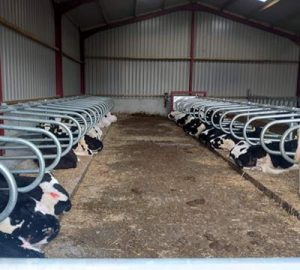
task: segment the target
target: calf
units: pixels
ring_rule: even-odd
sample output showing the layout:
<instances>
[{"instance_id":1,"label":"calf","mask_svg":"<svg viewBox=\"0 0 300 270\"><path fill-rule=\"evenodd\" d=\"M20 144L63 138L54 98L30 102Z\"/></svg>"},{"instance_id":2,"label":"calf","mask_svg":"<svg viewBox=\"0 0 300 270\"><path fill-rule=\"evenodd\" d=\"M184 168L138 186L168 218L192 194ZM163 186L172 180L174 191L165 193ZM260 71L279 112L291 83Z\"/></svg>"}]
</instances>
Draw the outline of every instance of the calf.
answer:
<instances>
[{"instance_id":1,"label":"calf","mask_svg":"<svg viewBox=\"0 0 300 270\"><path fill-rule=\"evenodd\" d=\"M46 244L52 240L58 235L60 228L57 216L63 213L70 211L71 207L71 202L67 192L50 173L46 173L38 187L31 191L25 194L21 193L19 194L17 203L13 211L10 216L0 223L0 232L7 233L19 238L20 236L27 243L37 248L41 248L42 245ZM16 176L15 179L19 187L24 186L34 180L32 177ZM5 205L7 201L7 196L1 197L0 208L2 209Z\"/></svg>"},{"instance_id":2,"label":"calf","mask_svg":"<svg viewBox=\"0 0 300 270\"><path fill-rule=\"evenodd\" d=\"M221 113L219 112L215 114L213 118L213 122L217 124L219 123L221 117ZM206 118L208 121L212 121L212 116L214 112L215 111L211 110L206 114Z\"/></svg>"},{"instance_id":3,"label":"calf","mask_svg":"<svg viewBox=\"0 0 300 270\"><path fill-rule=\"evenodd\" d=\"M94 153L96 153L102 150L103 148L103 143L99 140L96 138L92 138L91 136L87 135L84 136L84 140L85 142L87 146L88 144L88 149L89 149Z\"/></svg>"},{"instance_id":4,"label":"calf","mask_svg":"<svg viewBox=\"0 0 300 270\"><path fill-rule=\"evenodd\" d=\"M90 156L94 155L93 151L90 149L89 148L84 138L81 138L79 142L73 146L74 151L77 156Z\"/></svg>"},{"instance_id":5,"label":"calf","mask_svg":"<svg viewBox=\"0 0 300 270\"><path fill-rule=\"evenodd\" d=\"M224 134L217 137L213 138L210 142L212 148L215 149L221 149L231 151L237 142L241 141L230 134ZM258 127L253 131L249 132L247 132L247 136L251 138L259 138L262 130L262 128ZM236 132L236 135L240 137L243 137L243 133L241 129L240 131Z\"/></svg>"},{"instance_id":6,"label":"calf","mask_svg":"<svg viewBox=\"0 0 300 270\"><path fill-rule=\"evenodd\" d=\"M101 130L101 128L109 127L111 123L108 119L104 116L100 121L98 124L98 126Z\"/></svg>"},{"instance_id":7,"label":"calf","mask_svg":"<svg viewBox=\"0 0 300 270\"><path fill-rule=\"evenodd\" d=\"M216 128L212 126L209 126L208 128L199 135L199 141L210 146L210 141L215 138L219 136L224 134L224 132L223 131Z\"/></svg>"},{"instance_id":8,"label":"calf","mask_svg":"<svg viewBox=\"0 0 300 270\"><path fill-rule=\"evenodd\" d=\"M13 235L0 232L0 258L45 258L44 254L37 249L32 246L27 242L23 239L21 237L19 238L14 237Z\"/></svg>"},{"instance_id":9,"label":"calf","mask_svg":"<svg viewBox=\"0 0 300 270\"><path fill-rule=\"evenodd\" d=\"M210 140L210 147L213 149L221 149L231 151L235 145L235 144L239 142L240 140L237 139L230 134L223 134L221 135L216 137Z\"/></svg>"},{"instance_id":10,"label":"calf","mask_svg":"<svg viewBox=\"0 0 300 270\"><path fill-rule=\"evenodd\" d=\"M101 140L101 138L103 134L103 133L100 128L96 126L96 127L91 128L88 132L87 135L93 138L95 138L99 140Z\"/></svg>"},{"instance_id":11,"label":"calf","mask_svg":"<svg viewBox=\"0 0 300 270\"><path fill-rule=\"evenodd\" d=\"M62 156L58 163L55 167L54 169L65 169L76 168L78 160L76 155L74 151L71 149L66 155ZM43 148L39 150L44 154L42 155L57 155L56 148ZM52 163L54 159L45 159L45 164L47 168ZM38 161L35 159L34 161L37 163Z\"/></svg>"},{"instance_id":12,"label":"calf","mask_svg":"<svg viewBox=\"0 0 300 270\"><path fill-rule=\"evenodd\" d=\"M182 127L187 124L191 122L194 118L194 117L188 114L187 114L182 117L176 120L176 124L181 127Z\"/></svg>"},{"instance_id":13,"label":"calf","mask_svg":"<svg viewBox=\"0 0 300 270\"><path fill-rule=\"evenodd\" d=\"M202 123L200 119L196 118L194 119L193 119L188 123L183 126L183 128L184 132L188 134L194 129L198 127Z\"/></svg>"},{"instance_id":14,"label":"calf","mask_svg":"<svg viewBox=\"0 0 300 270\"><path fill-rule=\"evenodd\" d=\"M261 170L266 173L275 174L279 174L285 172L289 170L293 170L298 168L298 166L285 160L281 155L276 155L270 154L265 151L261 145L250 146L247 142L241 141L232 149L230 153L230 157L234 160L237 165L242 168L256 168ZM287 152L292 152L296 151L297 147L297 141L293 140L285 143L285 148ZM266 145L272 150L279 151L279 142L274 142Z\"/></svg>"},{"instance_id":15,"label":"calf","mask_svg":"<svg viewBox=\"0 0 300 270\"><path fill-rule=\"evenodd\" d=\"M70 211L72 206L68 192L60 185L56 178L54 178L52 174L46 173L38 187L31 191L27 193L30 196L36 200L36 206L35 211L38 211L44 214L47 214L57 216ZM17 177L15 181L19 182Z\"/></svg>"},{"instance_id":16,"label":"calf","mask_svg":"<svg viewBox=\"0 0 300 270\"><path fill-rule=\"evenodd\" d=\"M112 123L116 122L117 121L117 117L116 116L111 114L111 112L107 113L107 115L105 117Z\"/></svg>"},{"instance_id":17,"label":"calf","mask_svg":"<svg viewBox=\"0 0 300 270\"><path fill-rule=\"evenodd\" d=\"M70 211L72 206L69 195L68 193L50 173L46 173L43 178L39 185L34 189L24 194L20 192L19 196L22 200L22 196L25 196L25 201L29 197L34 200L34 206L32 210L39 212L43 214L47 214L57 216L63 213ZM23 187L33 182L35 178L26 176L20 176L16 175L15 180L18 186L19 187ZM7 185L2 176L0 182L0 187L6 187Z\"/></svg>"},{"instance_id":18,"label":"calf","mask_svg":"<svg viewBox=\"0 0 300 270\"><path fill-rule=\"evenodd\" d=\"M14 209L9 216L0 223L0 232L4 233L9 234L18 239L23 239L24 243L35 248L40 249L43 245L48 243L55 238L58 234L60 229L60 225L58 220L55 216L47 214L45 215L40 212L34 210L36 204L35 200L26 194L22 194L18 199ZM1 196L0 209L3 209L6 204L8 196Z\"/></svg>"},{"instance_id":19,"label":"calf","mask_svg":"<svg viewBox=\"0 0 300 270\"><path fill-rule=\"evenodd\" d=\"M79 142L73 146L74 152L76 155L81 156L91 156L95 153L102 150L103 149L103 145L101 141L97 138L93 138L87 134L82 137ZM42 127L49 130L51 132L57 137L60 138L67 138L68 136L67 134L61 127L53 125L49 127L49 125L45 124ZM77 127L72 126L71 131L73 132L77 131ZM97 132L94 129L95 133Z\"/></svg>"},{"instance_id":20,"label":"calf","mask_svg":"<svg viewBox=\"0 0 300 270\"><path fill-rule=\"evenodd\" d=\"M195 125L192 129L191 127L188 133L190 135L198 139L199 139L200 134L205 131L205 130L210 129L213 127L211 126L206 123L203 122L199 125Z\"/></svg>"},{"instance_id":21,"label":"calf","mask_svg":"<svg viewBox=\"0 0 300 270\"><path fill-rule=\"evenodd\" d=\"M168 119L175 121L180 118L184 116L185 114L178 111L173 111L168 114Z\"/></svg>"}]
</instances>

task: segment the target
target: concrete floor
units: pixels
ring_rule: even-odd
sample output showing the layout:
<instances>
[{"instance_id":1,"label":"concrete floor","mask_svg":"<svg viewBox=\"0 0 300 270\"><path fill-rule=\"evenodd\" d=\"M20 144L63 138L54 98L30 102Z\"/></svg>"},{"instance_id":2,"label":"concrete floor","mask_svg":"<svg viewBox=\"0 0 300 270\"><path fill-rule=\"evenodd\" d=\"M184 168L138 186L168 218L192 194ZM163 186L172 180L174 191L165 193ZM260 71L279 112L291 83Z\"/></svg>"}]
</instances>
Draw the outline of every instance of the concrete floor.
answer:
<instances>
[{"instance_id":1,"label":"concrete floor","mask_svg":"<svg viewBox=\"0 0 300 270\"><path fill-rule=\"evenodd\" d=\"M179 257L267 257L300 256L300 230L299 221L280 208L277 204L263 194L230 167L226 162L185 134L171 122L164 118L139 115L123 116L109 129L105 142L105 149L94 158L73 199L73 210L62 219L61 235L47 247L46 253L48 257L112 258Z\"/></svg>"}]
</instances>

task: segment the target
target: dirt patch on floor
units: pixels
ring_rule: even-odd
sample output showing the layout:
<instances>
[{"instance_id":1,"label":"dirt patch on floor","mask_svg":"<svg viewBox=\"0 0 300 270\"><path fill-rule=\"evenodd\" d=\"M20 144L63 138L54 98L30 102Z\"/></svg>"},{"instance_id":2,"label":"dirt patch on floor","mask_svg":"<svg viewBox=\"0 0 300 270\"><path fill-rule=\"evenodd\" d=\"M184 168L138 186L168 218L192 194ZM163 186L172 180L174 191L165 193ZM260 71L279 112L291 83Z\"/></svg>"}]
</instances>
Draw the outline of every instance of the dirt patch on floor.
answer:
<instances>
[{"instance_id":1,"label":"dirt patch on floor","mask_svg":"<svg viewBox=\"0 0 300 270\"><path fill-rule=\"evenodd\" d=\"M164 118L136 115L138 116L123 116L110 130L105 141L105 148L93 161L73 200L73 210L62 219L62 228L60 236L48 246L46 254L51 257L124 258L191 257L279 257L300 255L300 227L297 219L289 215L276 204L237 173L226 162L185 134L171 122ZM146 132L154 130L151 134Z\"/></svg>"}]
</instances>

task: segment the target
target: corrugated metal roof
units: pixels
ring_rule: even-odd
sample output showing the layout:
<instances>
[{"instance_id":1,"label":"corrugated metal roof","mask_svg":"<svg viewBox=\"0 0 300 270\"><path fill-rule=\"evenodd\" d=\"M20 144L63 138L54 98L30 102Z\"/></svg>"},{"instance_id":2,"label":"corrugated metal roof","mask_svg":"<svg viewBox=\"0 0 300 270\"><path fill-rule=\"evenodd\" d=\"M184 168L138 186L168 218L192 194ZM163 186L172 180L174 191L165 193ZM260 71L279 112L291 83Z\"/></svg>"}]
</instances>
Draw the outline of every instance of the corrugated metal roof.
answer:
<instances>
[{"instance_id":1,"label":"corrugated metal roof","mask_svg":"<svg viewBox=\"0 0 300 270\"><path fill-rule=\"evenodd\" d=\"M183 5L187 3L196 2L210 5L218 10L223 10L235 13L246 17L246 19L254 19L267 24L272 27L278 27L297 34L300 34L300 0L280 0L278 3L277 0L268 0L264 3L257 0L203 0L199 1L187 0L95 0L94 2L90 2L82 5L69 12L70 15L75 22L84 30L88 29L133 17L146 13L162 10L172 6ZM66 0L57 0L57 2L63 2Z\"/></svg>"}]
</instances>

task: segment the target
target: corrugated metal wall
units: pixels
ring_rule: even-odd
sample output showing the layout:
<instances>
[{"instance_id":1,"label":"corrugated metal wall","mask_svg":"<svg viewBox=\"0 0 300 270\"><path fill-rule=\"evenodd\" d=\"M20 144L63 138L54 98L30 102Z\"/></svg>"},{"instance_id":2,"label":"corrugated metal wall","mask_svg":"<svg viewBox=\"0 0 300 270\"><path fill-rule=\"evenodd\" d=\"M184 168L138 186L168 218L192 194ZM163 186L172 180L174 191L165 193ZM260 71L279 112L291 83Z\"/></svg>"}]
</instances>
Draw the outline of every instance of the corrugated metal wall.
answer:
<instances>
[{"instance_id":1,"label":"corrugated metal wall","mask_svg":"<svg viewBox=\"0 0 300 270\"><path fill-rule=\"evenodd\" d=\"M188 58L189 54L190 24L190 12L182 12L168 15L103 32L95 35L88 39L85 45L86 63L86 92L92 94L107 94L125 96L123 95L131 96L135 95L142 96L155 96L160 95L171 90L181 90L186 88L188 80L188 61L170 61L166 58ZM114 60L100 59L96 57L130 57L133 59L128 60L124 59ZM156 60L138 59L133 58L158 58Z\"/></svg>"},{"instance_id":2,"label":"corrugated metal wall","mask_svg":"<svg viewBox=\"0 0 300 270\"><path fill-rule=\"evenodd\" d=\"M65 16L63 16L62 21L62 48L63 52L75 59L68 58L64 56L63 59L63 82L64 96L80 95L80 64L73 59L80 60L80 36L78 28Z\"/></svg>"},{"instance_id":3,"label":"corrugated metal wall","mask_svg":"<svg viewBox=\"0 0 300 270\"><path fill-rule=\"evenodd\" d=\"M115 61L115 60L88 60L86 62L86 82L87 80L86 88L90 94L95 94L119 96L157 96L174 89L180 90L185 89L188 82L188 70L189 66L188 62L176 61L146 61L124 60Z\"/></svg>"},{"instance_id":4,"label":"corrugated metal wall","mask_svg":"<svg viewBox=\"0 0 300 270\"><path fill-rule=\"evenodd\" d=\"M4 101L38 98L55 96L55 51L37 43L1 25L0 26L0 56L3 85L3 97ZM54 23L52 5L50 0L30 0L26 1L20 0L13 1L9 0L0 0L0 16L7 21L32 34L42 41L54 46Z\"/></svg>"},{"instance_id":5,"label":"corrugated metal wall","mask_svg":"<svg viewBox=\"0 0 300 270\"><path fill-rule=\"evenodd\" d=\"M234 62L223 62L220 60L260 60L283 61L298 61L299 47L295 44L287 39L250 27L207 13L196 13L196 35L195 58L202 58L215 59L221 61L203 62L196 62L194 72L194 90L206 90L211 96L246 96L247 89L251 90L252 94L261 95L284 96L295 96L297 80L297 63L280 63Z\"/></svg>"},{"instance_id":6,"label":"corrugated metal wall","mask_svg":"<svg viewBox=\"0 0 300 270\"><path fill-rule=\"evenodd\" d=\"M163 57L168 58L185 57L189 57L190 16L190 12L180 12L136 23L99 33L88 39L86 43L86 56L93 56L134 57Z\"/></svg>"},{"instance_id":7,"label":"corrugated metal wall","mask_svg":"<svg viewBox=\"0 0 300 270\"><path fill-rule=\"evenodd\" d=\"M195 57L207 58L236 59L245 60L243 59L260 60L297 60L298 54L298 47L287 39L267 32L232 21L218 16L207 13L196 13L196 38Z\"/></svg>"},{"instance_id":8,"label":"corrugated metal wall","mask_svg":"<svg viewBox=\"0 0 300 270\"><path fill-rule=\"evenodd\" d=\"M67 16L63 16L62 19L62 49L64 53L66 53L74 58L79 60L80 58L80 46L79 48L80 42L80 36L78 27L77 27L71 22Z\"/></svg>"},{"instance_id":9,"label":"corrugated metal wall","mask_svg":"<svg viewBox=\"0 0 300 270\"><path fill-rule=\"evenodd\" d=\"M247 96L247 89L251 90L252 95L275 96L295 96L297 80L297 65L293 64L275 64L241 63L222 63L214 62L210 63L202 62L198 62L195 64L194 75L194 88L196 91L201 90L206 90L210 96L222 96L224 97Z\"/></svg>"},{"instance_id":10,"label":"corrugated metal wall","mask_svg":"<svg viewBox=\"0 0 300 270\"><path fill-rule=\"evenodd\" d=\"M107 94L125 96L137 95L142 96L156 96L172 90L188 90L189 65L190 35L191 13L187 12L178 12L172 14L98 33L87 40L85 45L86 65L86 89L89 94ZM197 12L196 17L196 39L195 54L196 60L194 68L193 91L207 90L209 95L220 96L245 96L247 89L251 89L253 94L281 96L283 95L294 96L296 92L297 71L299 48L287 39L210 14ZM262 64L261 60L270 60L271 62ZM177 61L161 58L172 58Z\"/></svg>"},{"instance_id":11,"label":"corrugated metal wall","mask_svg":"<svg viewBox=\"0 0 300 270\"><path fill-rule=\"evenodd\" d=\"M70 96L79 95L80 93L80 64L77 63L72 60L68 59L70 58L63 57L63 82L64 96Z\"/></svg>"},{"instance_id":12,"label":"corrugated metal wall","mask_svg":"<svg viewBox=\"0 0 300 270\"><path fill-rule=\"evenodd\" d=\"M0 45L1 65L3 89L3 100L7 101L28 99L44 97L50 97L55 95L55 61L54 52L22 36L17 33L0 26Z\"/></svg>"},{"instance_id":13,"label":"corrugated metal wall","mask_svg":"<svg viewBox=\"0 0 300 270\"><path fill-rule=\"evenodd\" d=\"M52 44L54 44L54 23L53 21L54 13L52 5L51 0L0 0L0 17L4 18L9 22L33 34L45 42Z\"/></svg>"}]
</instances>

